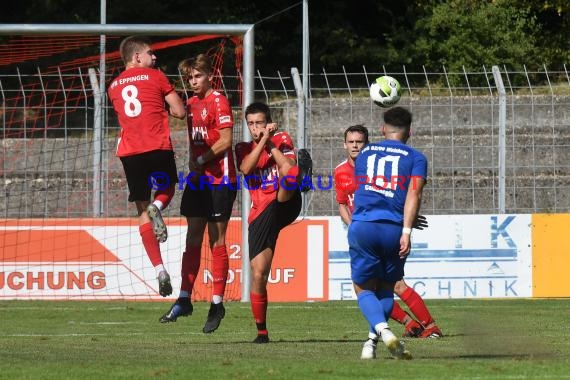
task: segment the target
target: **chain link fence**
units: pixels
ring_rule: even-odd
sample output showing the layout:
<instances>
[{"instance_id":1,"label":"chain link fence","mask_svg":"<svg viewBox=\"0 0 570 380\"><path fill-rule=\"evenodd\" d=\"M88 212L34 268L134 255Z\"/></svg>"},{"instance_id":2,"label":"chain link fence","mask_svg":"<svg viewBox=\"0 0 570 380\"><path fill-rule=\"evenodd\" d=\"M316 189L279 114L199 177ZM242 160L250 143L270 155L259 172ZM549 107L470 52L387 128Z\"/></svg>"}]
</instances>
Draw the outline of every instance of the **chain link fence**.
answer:
<instances>
[{"instance_id":1,"label":"chain link fence","mask_svg":"<svg viewBox=\"0 0 570 380\"><path fill-rule=\"evenodd\" d=\"M409 73L404 66L401 71L372 70L362 67L360 71L315 72L310 75L310 97L306 102L307 119L305 142L314 159L315 189L306 198L306 216L337 215L337 209L331 180L333 168L344 159L343 132L350 125L363 124L369 128L372 141L379 140L383 109L372 103L368 97L368 85L375 77L386 74L399 80L404 90L399 105L409 108L414 114L413 134L409 143L427 155L429 162L429 178L424 194L422 214L453 214L498 213L502 202L507 213L570 213L570 77L565 67L555 71L549 69L512 71L500 67L506 94L506 117L503 145L501 141L500 98L491 69L453 73L423 69ZM127 188L120 162L114 154L119 127L112 110L106 103L104 109L103 154L101 163L94 162L93 145L94 98L87 71L47 73L19 70L14 73L0 72L0 112L2 153L0 159L0 179L3 195L0 205L0 218L52 217L93 217L93 197L100 197L103 217L132 216L134 208L127 203ZM275 121L296 140L299 109L292 73L269 74L258 71L255 80L255 99L270 103ZM234 143L241 140L243 124L237 78L226 78L221 84L234 107ZM187 173L187 149L186 126L181 122L173 122L171 128L180 174ZM178 192L166 216L178 216L178 207L182 191ZM94 194L94 181L100 179L101 194ZM502 179L499 161L502 153L506 157ZM174 83L181 83L178 73L168 73ZM240 216L241 201L235 203L234 216ZM178 88L183 96L188 89ZM499 190L504 180L504 192Z\"/></svg>"}]
</instances>

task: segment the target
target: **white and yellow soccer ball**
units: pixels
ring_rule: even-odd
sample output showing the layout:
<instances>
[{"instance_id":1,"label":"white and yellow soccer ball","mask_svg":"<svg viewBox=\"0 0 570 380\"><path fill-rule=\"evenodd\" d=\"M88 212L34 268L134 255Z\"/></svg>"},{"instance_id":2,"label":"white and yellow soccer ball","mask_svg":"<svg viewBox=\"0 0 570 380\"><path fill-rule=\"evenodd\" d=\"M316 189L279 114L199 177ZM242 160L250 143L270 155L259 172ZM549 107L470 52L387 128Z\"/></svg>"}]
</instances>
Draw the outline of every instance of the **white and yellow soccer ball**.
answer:
<instances>
[{"instance_id":1,"label":"white and yellow soccer ball","mask_svg":"<svg viewBox=\"0 0 570 380\"><path fill-rule=\"evenodd\" d=\"M401 97L401 87L399 82L395 78L386 75L376 78L370 87L370 96L372 101L377 105L385 108L393 106L398 103Z\"/></svg>"}]
</instances>

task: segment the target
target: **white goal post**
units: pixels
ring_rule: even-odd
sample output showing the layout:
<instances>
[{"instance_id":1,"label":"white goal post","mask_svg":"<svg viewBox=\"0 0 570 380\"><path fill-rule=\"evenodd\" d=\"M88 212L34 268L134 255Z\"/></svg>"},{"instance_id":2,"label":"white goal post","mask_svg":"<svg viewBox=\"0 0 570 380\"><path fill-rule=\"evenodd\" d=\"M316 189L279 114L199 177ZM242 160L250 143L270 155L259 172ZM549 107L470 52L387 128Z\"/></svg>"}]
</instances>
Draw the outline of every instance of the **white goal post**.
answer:
<instances>
[{"instance_id":1,"label":"white goal post","mask_svg":"<svg viewBox=\"0 0 570 380\"><path fill-rule=\"evenodd\" d=\"M224 34L238 36L243 36L243 71L242 75L243 85L242 110L254 100L254 24L248 24L0 24L0 35L64 34L107 35L132 35L137 34L152 35L181 35ZM250 275L248 253L248 229L247 222L250 205L249 191L244 191L242 195L242 213L241 217L242 231L242 269L241 300L245 302L249 301L249 291ZM251 139L245 120L242 120L242 136L244 142ZM95 120L94 131L102 131L102 116ZM104 70L102 70L99 84L104 87ZM106 93L102 87L99 92L99 96L106 97ZM101 162L95 158L94 162ZM98 150L95 146L94 153ZM98 144L95 138L94 144Z\"/></svg>"}]
</instances>

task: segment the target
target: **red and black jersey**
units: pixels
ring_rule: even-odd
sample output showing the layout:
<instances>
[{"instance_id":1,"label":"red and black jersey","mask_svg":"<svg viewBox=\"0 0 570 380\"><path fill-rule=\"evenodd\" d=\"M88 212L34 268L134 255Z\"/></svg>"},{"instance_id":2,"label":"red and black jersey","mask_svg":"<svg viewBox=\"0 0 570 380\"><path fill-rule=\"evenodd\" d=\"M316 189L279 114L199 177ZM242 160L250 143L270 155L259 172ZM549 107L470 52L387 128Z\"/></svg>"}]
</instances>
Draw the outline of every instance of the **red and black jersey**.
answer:
<instances>
[{"instance_id":1,"label":"red and black jersey","mask_svg":"<svg viewBox=\"0 0 570 380\"><path fill-rule=\"evenodd\" d=\"M252 204L248 220L249 224L276 198L279 185L279 172L276 162L266 148L261 154L256 167L253 172L245 176L244 180L244 184L249 190L251 197ZM274 145L287 157L291 158L296 161L296 156L294 147L290 135L285 132L278 132L270 138ZM241 142L235 146L236 160L239 168L243 159L249 155L257 144L254 142Z\"/></svg>"},{"instance_id":2,"label":"red and black jersey","mask_svg":"<svg viewBox=\"0 0 570 380\"><path fill-rule=\"evenodd\" d=\"M208 151L220 137L220 130L227 128L233 128L233 121L232 112L228 101L226 97L217 91L213 91L212 93L201 99L196 96L191 97L187 103L188 131L190 143L190 148L193 160ZM232 148L230 147L224 154L218 157L218 159L207 162L204 168L204 175L212 177L213 181L209 181L214 184L227 183L236 183L236 172Z\"/></svg>"}]
</instances>

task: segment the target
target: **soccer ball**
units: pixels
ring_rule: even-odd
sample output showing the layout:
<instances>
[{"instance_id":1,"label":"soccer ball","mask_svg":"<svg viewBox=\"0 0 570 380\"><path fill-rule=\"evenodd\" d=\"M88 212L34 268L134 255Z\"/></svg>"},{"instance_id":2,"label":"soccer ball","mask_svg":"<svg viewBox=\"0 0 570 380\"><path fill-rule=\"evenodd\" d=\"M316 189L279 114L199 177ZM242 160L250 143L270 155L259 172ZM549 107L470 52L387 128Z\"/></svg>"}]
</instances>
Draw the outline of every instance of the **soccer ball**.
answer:
<instances>
[{"instance_id":1,"label":"soccer ball","mask_svg":"<svg viewBox=\"0 0 570 380\"><path fill-rule=\"evenodd\" d=\"M401 88L400 84L397 80L390 76L386 76L377 77L370 87L370 96L373 102L377 105L381 107L390 107L396 104L400 100L401 94Z\"/></svg>"}]
</instances>

